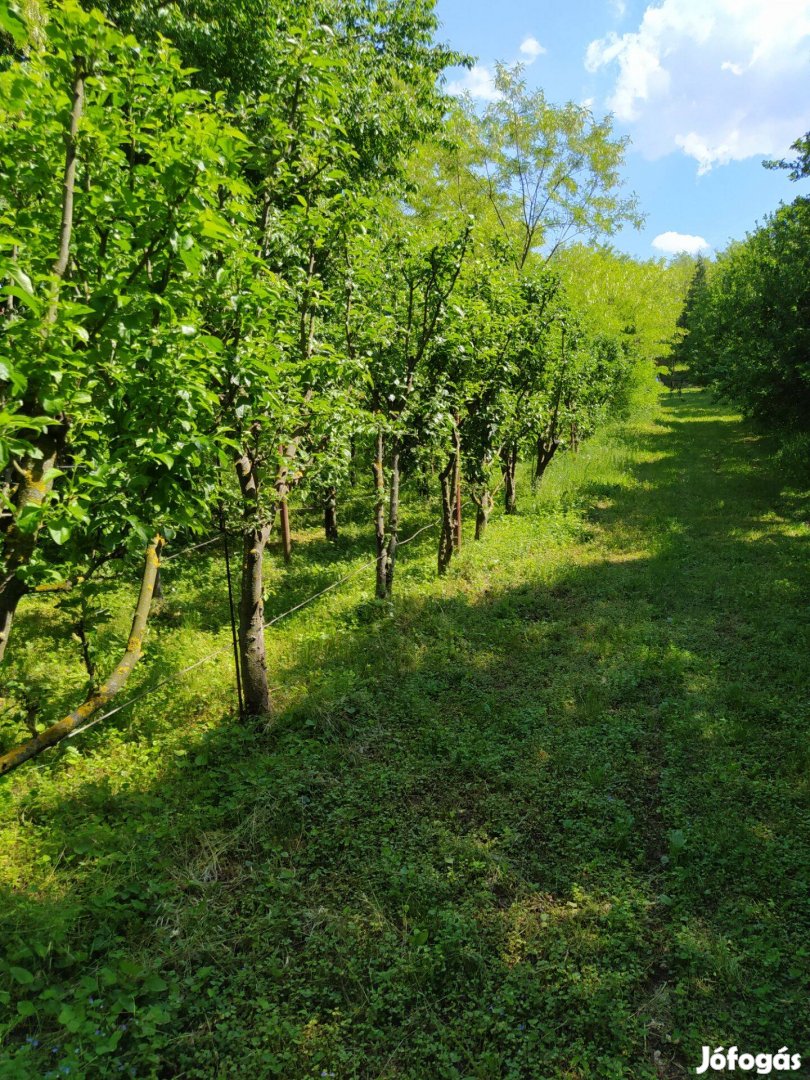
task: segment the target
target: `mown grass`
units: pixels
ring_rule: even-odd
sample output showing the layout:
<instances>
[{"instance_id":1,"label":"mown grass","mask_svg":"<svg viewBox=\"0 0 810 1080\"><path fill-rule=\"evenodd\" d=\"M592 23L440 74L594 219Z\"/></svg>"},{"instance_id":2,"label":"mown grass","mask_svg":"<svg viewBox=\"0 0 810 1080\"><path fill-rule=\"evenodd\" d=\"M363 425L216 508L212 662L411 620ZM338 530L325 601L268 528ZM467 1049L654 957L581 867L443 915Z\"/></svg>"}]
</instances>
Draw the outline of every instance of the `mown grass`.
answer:
<instances>
[{"instance_id":1,"label":"mown grass","mask_svg":"<svg viewBox=\"0 0 810 1080\"><path fill-rule=\"evenodd\" d=\"M270 728L238 724L228 653L14 775L2 788L3 940L6 950L4 1076L527 1078L546 1080L677 1077L701 1061L702 1044L810 1054L810 834L808 826L808 494L783 486L764 440L700 392L658 398L574 456L555 461L538 495L524 483L518 518L495 518L484 544L466 543L447 580L434 580L435 535L428 531L404 551L394 610L371 603L370 569L283 622L267 635L279 716ZM168 564L166 600L138 678L143 686L229 642L221 558L204 554ZM80 694L82 674L60 621L44 603L29 606L17 630L11 671L60 711ZM368 528L356 520L336 551L305 532L289 570L273 562L268 616L285 609L368 557ZM113 659L128 618L123 591L113 597L99 652ZM430 518L414 503L406 534Z\"/></svg>"}]
</instances>

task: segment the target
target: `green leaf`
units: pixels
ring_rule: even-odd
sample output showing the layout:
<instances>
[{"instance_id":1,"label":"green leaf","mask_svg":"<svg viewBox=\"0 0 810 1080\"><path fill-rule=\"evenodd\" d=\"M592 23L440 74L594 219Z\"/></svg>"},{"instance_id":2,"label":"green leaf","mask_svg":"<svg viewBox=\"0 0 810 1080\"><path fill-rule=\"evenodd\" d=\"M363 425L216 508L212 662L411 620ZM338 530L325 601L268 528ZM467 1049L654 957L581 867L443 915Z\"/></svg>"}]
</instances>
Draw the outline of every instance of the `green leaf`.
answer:
<instances>
[{"instance_id":1,"label":"green leaf","mask_svg":"<svg viewBox=\"0 0 810 1080\"><path fill-rule=\"evenodd\" d=\"M6 286L2 291L3 295L14 297L19 300L32 310L36 316L40 316L43 310L43 306L35 295L19 285L15 286Z\"/></svg>"},{"instance_id":2,"label":"green leaf","mask_svg":"<svg viewBox=\"0 0 810 1080\"><path fill-rule=\"evenodd\" d=\"M224 352L224 346L221 340L217 337L212 335L206 334L199 337L199 342L204 345L213 352L218 354Z\"/></svg>"},{"instance_id":3,"label":"green leaf","mask_svg":"<svg viewBox=\"0 0 810 1080\"><path fill-rule=\"evenodd\" d=\"M36 531L41 521L44 509L41 505L26 505L19 513L16 520L16 525L20 532L24 534L30 534Z\"/></svg>"},{"instance_id":4,"label":"green leaf","mask_svg":"<svg viewBox=\"0 0 810 1080\"><path fill-rule=\"evenodd\" d=\"M66 1004L62 1008L57 1018L58 1022L64 1026L72 1033L78 1032L82 1026L85 1020L85 1011L83 1007Z\"/></svg>"},{"instance_id":5,"label":"green leaf","mask_svg":"<svg viewBox=\"0 0 810 1080\"><path fill-rule=\"evenodd\" d=\"M28 33L25 24L8 8L4 2L0 8L0 27L13 39L15 46L22 49L28 42Z\"/></svg>"},{"instance_id":6,"label":"green leaf","mask_svg":"<svg viewBox=\"0 0 810 1080\"><path fill-rule=\"evenodd\" d=\"M30 985L34 982L34 975L28 970L18 966L11 966L9 969L9 975L20 984L25 986Z\"/></svg>"},{"instance_id":7,"label":"green leaf","mask_svg":"<svg viewBox=\"0 0 810 1080\"><path fill-rule=\"evenodd\" d=\"M66 524L52 524L47 527L48 533L57 545L61 545L67 542L71 534L71 527Z\"/></svg>"}]
</instances>

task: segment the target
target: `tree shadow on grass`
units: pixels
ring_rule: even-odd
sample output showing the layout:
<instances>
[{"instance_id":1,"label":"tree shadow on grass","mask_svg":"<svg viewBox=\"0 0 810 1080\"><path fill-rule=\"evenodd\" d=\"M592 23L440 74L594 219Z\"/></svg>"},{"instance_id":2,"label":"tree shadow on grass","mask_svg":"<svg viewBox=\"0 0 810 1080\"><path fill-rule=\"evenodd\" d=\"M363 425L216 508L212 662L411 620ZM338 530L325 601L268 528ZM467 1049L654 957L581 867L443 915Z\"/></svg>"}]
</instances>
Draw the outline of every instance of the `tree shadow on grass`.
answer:
<instances>
[{"instance_id":1,"label":"tree shadow on grass","mask_svg":"<svg viewBox=\"0 0 810 1080\"><path fill-rule=\"evenodd\" d=\"M806 728L807 624L799 596L806 583L806 541L777 527L786 511L762 463L737 471L747 445L727 444L717 470L709 468L719 432L680 411L680 401L646 448L669 456L633 467L635 486L589 484L582 497L611 502L596 517L593 558L528 578L519 586L460 595L399 598L394 618L381 615L351 634L312 642L284 668L284 680L307 687L269 729L240 725L225 709L204 731L182 730L183 757L166 748L158 766L145 752L143 776L124 788L92 776L26 795L21 804L28 836L59 870L44 887L7 896L8 940L34 943L59 938L48 956L17 961L78 998L81 975L132 955L162 979L121 973L135 1004L115 1059L147 1076L150 1048L160 1076L515 1077L645 1077L685 1075L704 1045L801 1046L805 1028L810 850L798 823L808 815ZM137 1025L153 1006L171 1017L163 1037ZM87 735L87 754L102 754L111 734ZM756 531L770 513L778 521L764 536ZM20 1045L33 1029L30 1021L13 1035Z\"/></svg>"}]
</instances>

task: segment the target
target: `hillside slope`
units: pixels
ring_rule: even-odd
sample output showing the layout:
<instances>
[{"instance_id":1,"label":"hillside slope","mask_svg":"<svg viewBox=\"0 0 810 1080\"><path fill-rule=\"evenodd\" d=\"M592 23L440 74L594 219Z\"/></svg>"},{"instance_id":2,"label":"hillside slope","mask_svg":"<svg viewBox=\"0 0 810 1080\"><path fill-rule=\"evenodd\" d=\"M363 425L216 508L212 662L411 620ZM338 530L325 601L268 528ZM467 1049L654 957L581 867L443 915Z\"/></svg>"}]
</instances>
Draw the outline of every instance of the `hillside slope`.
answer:
<instances>
[{"instance_id":1,"label":"hillside slope","mask_svg":"<svg viewBox=\"0 0 810 1080\"><path fill-rule=\"evenodd\" d=\"M272 731L246 729L231 715L228 666L202 673L192 688L83 736L78 747L16 774L3 788L2 906L9 1016L1 1076L515 1078L550 1080L675 1077L701 1062L701 1045L810 1054L806 1001L810 982L810 654L807 496L783 487L758 436L700 392L669 396L551 468L539 495L523 492L518 518L495 518L484 544L467 543L449 579L434 582L432 538L410 550L393 614L368 603L365 575L283 625L271 648L282 711ZM183 629L186 652L208 625L203 595L197 620ZM176 586L189 599L208 579L201 571Z\"/></svg>"}]
</instances>

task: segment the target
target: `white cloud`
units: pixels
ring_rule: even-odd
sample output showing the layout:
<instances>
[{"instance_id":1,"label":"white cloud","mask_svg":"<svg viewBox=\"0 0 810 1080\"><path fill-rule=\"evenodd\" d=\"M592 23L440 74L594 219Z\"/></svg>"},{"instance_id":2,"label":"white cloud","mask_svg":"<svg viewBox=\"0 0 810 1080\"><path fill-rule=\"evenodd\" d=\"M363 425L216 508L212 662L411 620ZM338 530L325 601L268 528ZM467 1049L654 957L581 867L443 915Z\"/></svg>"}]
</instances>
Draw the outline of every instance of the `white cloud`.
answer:
<instances>
[{"instance_id":1,"label":"white cloud","mask_svg":"<svg viewBox=\"0 0 810 1080\"><path fill-rule=\"evenodd\" d=\"M494 74L488 67L476 64L459 79L450 82L447 87L448 93L458 96L468 93L472 98L487 101L496 100L500 96L496 88Z\"/></svg>"},{"instance_id":2,"label":"white cloud","mask_svg":"<svg viewBox=\"0 0 810 1080\"><path fill-rule=\"evenodd\" d=\"M618 119L634 126L634 143L652 158L679 148L697 161L700 173L728 162L755 156L779 156L810 124L810 97L807 93L807 75L810 64L810 0L667 0L647 7L636 31L619 35L613 32L589 44L584 65L592 74L606 69L616 75L607 103Z\"/></svg>"},{"instance_id":3,"label":"white cloud","mask_svg":"<svg viewBox=\"0 0 810 1080\"><path fill-rule=\"evenodd\" d=\"M474 99L485 101L493 101L501 97L496 87L494 71L488 65L476 64L460 77L450 82L447 87L447 91L453 95L460 96L466 93ZM545 47L533 36L528 36L520 43L519 50L522 64L531 64L540 56L546 53Z\"/></svg>"},{"instance_id":4,"label":"white cloud","mask_svg":"<svg viewBox=\"0 0 810 1080\"><path fill-rule=\"evenodd\" d=\"M710 249L710 246L704 238L700 236L680 233L673 231L668 231L655 237L652 242L652 246L657 250L665 254L676 254L685 252L691 255L696 255L701 251Z\"/></svg>"},{"instance_id":5,"label":"white cloud","mask_svg":"<svg viewBox=\"0 0 810 1080\"><path fill-rule=\"evenodd\" d=\"M522 55L527 58L525 62L531 63L539 56L543 54L547 51L533 36L527 36L519 46L519 50Z\"/></svg>"},{"instance_id":6,"label":"white cloud","mask_svg":"<svg viewBox=\"0 0 810 1080\"><path fill-rule=\"evenodd\" d=\"M625 0L611 0L610 6L614 15L617 19L622 19L626 13L626 5Z\"/></svg>"},{"instance_id":7,"label":"white cloud","mask_svg":"<svg viewBox=\"0 0 810 1080\"><path fill-rule=\"evenodd\" d=\"M696 132L675 136L676 145L698 163L698 175L703 175L716 166L756 156L766 152L760 148L768 144L769 132L755 125L749 130L743 131L738 128L732 128L721 138L708 140Z\"/></svg>"}]
</instances>

